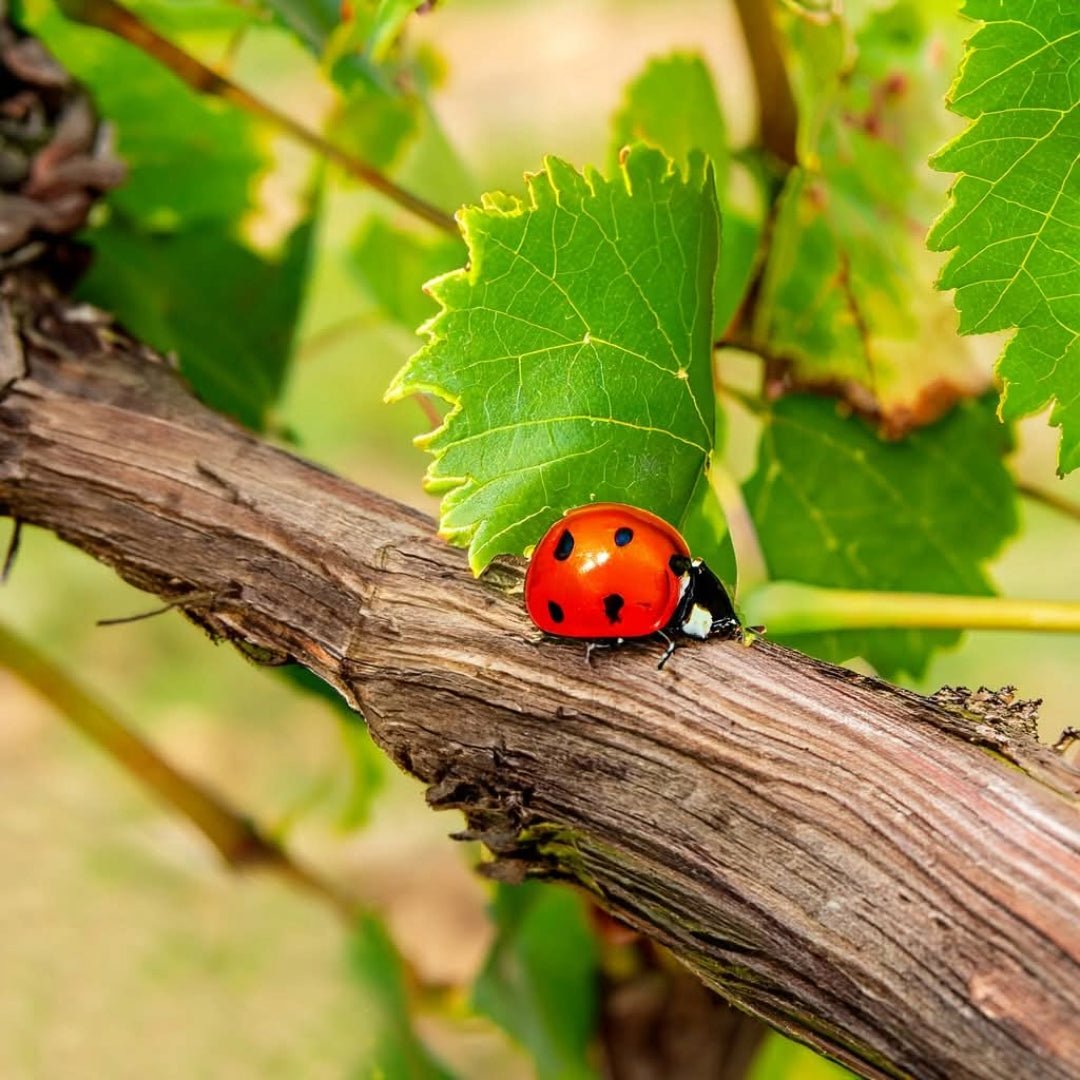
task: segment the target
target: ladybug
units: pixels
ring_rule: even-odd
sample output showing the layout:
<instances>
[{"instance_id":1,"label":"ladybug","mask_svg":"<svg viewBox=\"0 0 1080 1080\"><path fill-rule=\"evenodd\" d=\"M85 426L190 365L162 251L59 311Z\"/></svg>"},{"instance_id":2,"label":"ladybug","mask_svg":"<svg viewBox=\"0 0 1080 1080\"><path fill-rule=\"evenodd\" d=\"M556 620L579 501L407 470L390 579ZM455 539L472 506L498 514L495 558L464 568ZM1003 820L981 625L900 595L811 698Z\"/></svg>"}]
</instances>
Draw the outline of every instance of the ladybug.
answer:
<instances>
[{"instance_id":1,"label":"ladybug","mask_svg":"<svg viewBox=\"0 0 1080 1080\"><path fill-rule=\"evenodd\" d=\"M712 635L735 636L741 627L726 588L702 560L692 558L685 540L673 526L648 511L621 503L593 503L570 510L545 533L530 558L525 581L525 605L534 624L550 635L605 642L659 635L668 646L658 666L662 668L676 647L668 632L705 640Z\"/></svg>"}]
</instances>

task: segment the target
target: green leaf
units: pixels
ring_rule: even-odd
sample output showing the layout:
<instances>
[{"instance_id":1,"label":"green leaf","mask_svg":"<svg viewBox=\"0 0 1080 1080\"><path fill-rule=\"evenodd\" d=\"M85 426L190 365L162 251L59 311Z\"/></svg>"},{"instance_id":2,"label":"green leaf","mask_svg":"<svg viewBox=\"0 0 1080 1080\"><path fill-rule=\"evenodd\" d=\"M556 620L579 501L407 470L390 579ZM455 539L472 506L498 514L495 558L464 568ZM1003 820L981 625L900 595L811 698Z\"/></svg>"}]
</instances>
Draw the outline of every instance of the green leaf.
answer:
<instances>
[{"instance_id":1,"label":"green leaf","mask_svg":"<svg viewBox=\"0 0 1080 1080\"><path fill-rule=\"evenodd\" d=\"M769 1032L755 1055L752 1066L748 1074L748 1080L855 1080L854 1075L838 1064L827 1059L808 1047L796 1043L775 1032Z\"/></svg>"},{"instance_id":2,"label":"green leaf","mask_svg":"<svg viewBox=\"0 0 1080 1080\"><path fill-rule=\"evenodd\" d=\"M377 797L385 785L389 763L385 754L376 746L362 717L349 707L339 692L307 669L297 664L285 664L271 669L282 679L296 688L321 700L333 709L341 723L340 729L345 751L351 768L348 789L337 817L338 828L356 830L367 824Z\"/></svg>"},{"instance_id":3,"label":"green leaf","mask_svg":"<svg viewBox=\"0 0 1080 1080\"><path fill-rule=\"evenodd\" d=\"M858 4L846 15L803 17L789 12L785 22L794 57L794 89L800 110L799 167L791 171L780 200L753 330L760 351L788 362L792 383L840 393L864 411L879 411L886 428L898 433L936 418L953 399L982 392L987 386L967 344L955 334L955 314L931 286L937 265L923 243L924 230L940 206L940 183L925 165L926 155L947 136L948 115L940 105L947 71L940 58L952 50L951 25L930 0L899 0L887 6Z\"/></svg>"},{"instance_id":4,"label":"green leaf","mask_svg":"<svg viewBox=\"0 0 1080 1080\"><path fill-rule=\"evenodd\" d=\"M162 232L212 220L236 220L250 208L253 183L267 163L257 144L253 122L244 113L216 99L197 94L168 71L133 46L106 33L68 22L51 3L32 0L27 4L28 28L38 35L71 73L91 88L100 114L108 118L116 134L118 152L129 166L129 180L109 195L109 203L134 223Z\"/></svg>"},{"instance_id":5,"label":"green leaf","mask_svg":"<svg viewBox=\"0 0 1080 1080\"><path fill-rule=\"evenodd\" d=\"M499 932L484 967L473 988L473 1007L494 1021L533 1054L539 1080L585 1080L595 1075L586 1058L596 1022L597 948L581 898L567 889L533 881L519 886L498 885L492 910Z\"/></svg>"},{"instance_id":6,"label":"green leaf","mask_svg":"<svg viewBox=\"0 0 1080 1080\"><path fill-rule=\"evenodd\" d=\"M726 125L709 69L700 54L678 52L654 60L626 87L622 106L613 119L609 162L613 171L622 148L635 141L644 141L661 149L681 166L685 166L695 149L705 153L712 162L722 221L722 239L714 291L714 336L720 338L740 304L751 279L765 210L762 180L758 170L732 169Z\"/></svg>"},{"instance_id":7,"label":"green leaf","mask_svg":"<svg viewBox=\"0 0 1080 1080\"><path fill-rule=\"evenodd\" d=\"M357 1076L369 1080L453 1080L452 1074L433 1058L414 1031L402 962L382 923L373 915L363 915L357 921L351 941L352 969L364 993L363 1029L372 1042Z\"/></svg>"},{"instance_id":8,"label":"green leaf","mask_svg":"<svg viewBox=\"0 0 1080 1080\"><path fill-rule=\"evenodd\" d=\"M729 159L726 126L709 70L699 54L676 52L665 57L651 60L642 73L626 87L622 106L612 121L613 135L609 161L613 170L623 148L637 141L645 141L664 150L667 155L684 167L695 149L703 152L712 160L717 190L723 191L726 187Z\"/></svg>"},{"instance_id":9,"label":"green leaf","mask_svg":"<svg viewBox=\"0 0 1080 1080\"><path fill-rule=\"evenodd\" d=\"M288 236L277 259L258 254L220 228L203 227L165 235L152 234L118 218L89 234L96 258L79 294L114 315L131 331L160 350L178 354L181 370L205 402L256 430L263 428L283 386L306 281L316 214L313 209Z\"/></svg>"},{"instance_id":10,"label":"green leaf","mask_svg":"<svg viewBox=\"0 0 1080 1080\"><path fill-rule=\"evenodd\" d=\"M317 57L321 57L331 36L340 24L342 7L340 0L265 0L267 6L294 35ZM362 11L368 5L362 1L356 6Z\"/></svg>"},{"instance_id":11,"label":"green leaf","mask_svg":"<svg viewBox=\"0 0 1080 1080\"><path fill-rule=\"evenodd\" d=\"M974 122L931 160L935 168L957 173L948 207L933 229L928 242L933 250L955 249L937 284L944 289L954 289L963 333L977 334L1017 328L996 368L1003 383L1002 416L1015 419L1055 403L1049 422L1061 428L1059 471L1064 474L1080 465L1080 63L1080 4L1024 0L967 0L963 14L985 22L969 41L960 73L948 97L949 108Z\"/></svg>"},{"instance_id":12,"label":"green leaf","mask_svg":"<svg viewBox=\"0 0 1080 1080\"><path fill-rule=\"evenodd\" d=\"M426 0L379 0L373 19L369 40L369 52L373 59L380 61L385 59L397 40L408 19Z\"/></svg>"},{"instance_id":13,"label":"green leaf","mask_svg":"<svg viewBox=\"0 0 1080 1080\"><path fill-rule=\"evenodd\" d=\"M963 403L945 419L898 442L884 442L857 417L841 418L831 402L817 397L793 396L777 402L765 421L757 468L744 490L772 578L835 587L983 595L993 591L982 566L1017 528L1014 485L1001 459L1009 440L987 401ZM792 635L784 640L805 652L837 662L861 655L887 678L902 672L921 675L932 650L957 642L958 631L858 631Z\"/></svg>"},{"instance_id":14,"label":"green leaf","mask_svg":"<svg viewBox=\"0 0 1080 1080\"><path fill-rule=\"evenodd\" d=\"M379 169L385 170L396 163L418 132L421 119L419 97L394 89L387 89L379 84L360 79L352 80L344 99L328 123L327 134L333 143Z\"/></svg>"},{"instance_id":15,"label":"green leaf","mask_svg":"<svg viewBox=\"0 0 1080 1080\"><path fill-rule=\"evenodd\" d=\"M470 544L470 563L477 572L497 553L522 552L567 508L595 499L624 499L680 523L713 446L715 404L711 374L712 285L717 249L717 219L711 174L697 156L685 177L659 151L637 146L613 180L549 157L542 172L528 178L528 201L497 193L459 213L472 264L428 285L444 310L424 327L429 340L397 376L387 393L388 401L421 391L435 394L453 404L445 424L422 442L435 455L426 480L431 490L444 492L440 533L455 542Z\"/></svg>"},{"instance_id":16,"label":"green leaf","mask_svg":"<svg viewBox=\"0 0 1080 1080\"><path fill-rule=\"evenodd\" d=\"M378 304L391 319L412 330L436 313L437 305L421 288L427 281L452 269L461 262L462 248L459 239L444 236L422 237L415 232L393 227L380 218L373 218L361 233L351 251L351 263L360 278Z\"/></svg>"}]
</instances>

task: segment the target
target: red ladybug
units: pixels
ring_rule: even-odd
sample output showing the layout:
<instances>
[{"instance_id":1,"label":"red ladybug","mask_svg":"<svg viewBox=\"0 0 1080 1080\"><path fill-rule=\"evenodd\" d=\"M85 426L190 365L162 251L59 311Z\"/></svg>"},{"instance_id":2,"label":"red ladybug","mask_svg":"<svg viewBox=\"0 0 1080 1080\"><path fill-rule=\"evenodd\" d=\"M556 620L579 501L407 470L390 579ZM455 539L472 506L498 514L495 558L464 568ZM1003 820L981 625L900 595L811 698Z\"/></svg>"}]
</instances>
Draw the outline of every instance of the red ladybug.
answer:
<instances>
[{"instance_id":1,"label":"red ladybug","mask_svg":"<svg viewBox=\"0 0 1080 1080\"><path fill-rule=\"evenodd\" d=\"M530 617L541 630L556 636L605 641L661 635L669 644L660 663L661 668L675 648L668 631L703 640L712 635L733 636L741 627L725 587L700 559L692 559L686 542L674 527L650 512L620 503L593 503L569 511L547 531L532 554L525 579L525 602Z\"/></svg>"}]
</instances>

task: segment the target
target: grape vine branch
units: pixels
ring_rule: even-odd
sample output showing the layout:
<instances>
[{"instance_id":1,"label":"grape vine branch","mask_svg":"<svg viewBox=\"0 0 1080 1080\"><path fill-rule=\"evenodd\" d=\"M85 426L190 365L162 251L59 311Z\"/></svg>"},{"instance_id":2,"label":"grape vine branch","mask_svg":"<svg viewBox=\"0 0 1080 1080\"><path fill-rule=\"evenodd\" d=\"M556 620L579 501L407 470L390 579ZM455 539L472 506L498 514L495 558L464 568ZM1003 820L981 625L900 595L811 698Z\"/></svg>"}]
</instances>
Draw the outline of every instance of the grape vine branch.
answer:
<instances>
[{"instance_id":1,"label":"grape vine branch","mask_svg":"<svg viewBox=\"0 0 1080 1080\"><path fill-rule=\"evenodd\" d=\"M461 552L438 540L428 517L333 476L259 439L197 403L163 359L25 269L9 271L1 284L0 513L55 532L262 663L302 663L364 713L375 740L400 766L427 783L429 804L464 812L468 837L481 839L493 855L487 872L506 879L539 876L574 881L615 914L664 943L728 1000L869 1076L1070 1078L1080 1072L1080 939L1080 773L1027 734L1027 711L967 709L962 694L943 704L768 643L712 642L680 649L662 674L648 644L611 651L588 666L576 644L540 640L521 609L519 565L502 562L477 581Z\"/></svg>"}]
</instances>

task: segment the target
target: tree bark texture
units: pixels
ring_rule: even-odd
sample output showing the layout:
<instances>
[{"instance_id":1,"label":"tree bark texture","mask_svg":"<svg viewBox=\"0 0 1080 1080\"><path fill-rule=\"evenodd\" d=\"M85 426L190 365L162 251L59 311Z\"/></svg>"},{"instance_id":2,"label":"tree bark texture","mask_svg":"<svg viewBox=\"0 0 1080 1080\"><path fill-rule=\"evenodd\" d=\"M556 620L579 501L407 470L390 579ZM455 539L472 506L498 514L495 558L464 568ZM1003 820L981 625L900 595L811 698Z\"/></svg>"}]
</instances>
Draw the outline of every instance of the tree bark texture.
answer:
<instances>
[{"instance_id":1,"label":"tree bark texture","mask_svg":"<svg viewBox=\"0 0 1080 1080\"><path fill-rule=\"evenodd\" d=\"M342 693L367 719L374 737L399 766L426 782L432 807L457 808L494 855L489 872L511 879L529 874L573 880L619 917L665 944L731 1002L869 1076L1075 1080L1080 1074L1080 774L1020 731L763 641L688 643L658 672L658 646L633 644L584 657L580 643L542 639L522 612L520 566L509 562L474 580L461 553L436 537L432 520L271 446L200 405L163 360L91 310L60 299L45 282L19 270L3 281L0 370L0 512L49 529L111 566L126 580L183 608L191 619L265 663L300 662Z\"/></svg>"}]
</instances>

